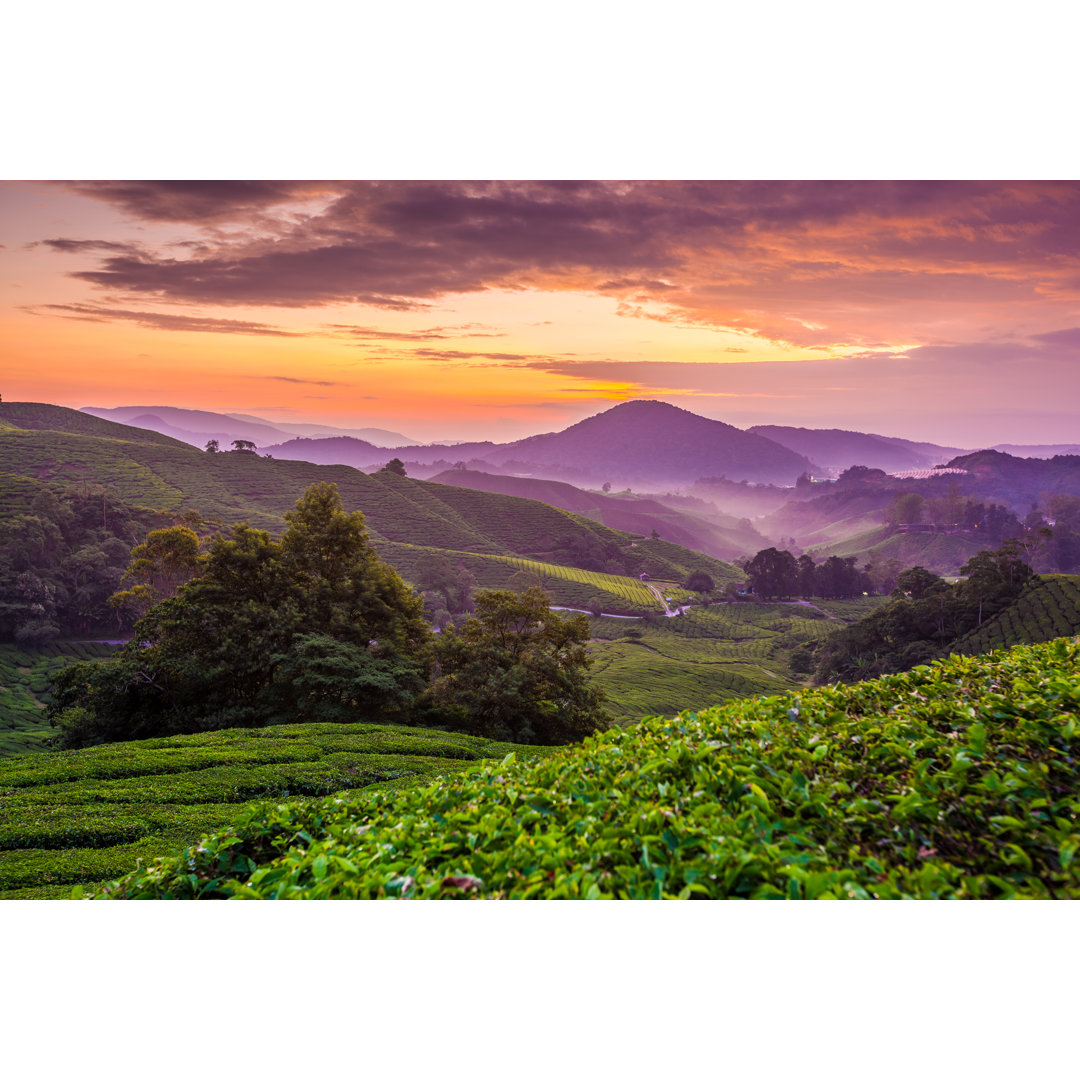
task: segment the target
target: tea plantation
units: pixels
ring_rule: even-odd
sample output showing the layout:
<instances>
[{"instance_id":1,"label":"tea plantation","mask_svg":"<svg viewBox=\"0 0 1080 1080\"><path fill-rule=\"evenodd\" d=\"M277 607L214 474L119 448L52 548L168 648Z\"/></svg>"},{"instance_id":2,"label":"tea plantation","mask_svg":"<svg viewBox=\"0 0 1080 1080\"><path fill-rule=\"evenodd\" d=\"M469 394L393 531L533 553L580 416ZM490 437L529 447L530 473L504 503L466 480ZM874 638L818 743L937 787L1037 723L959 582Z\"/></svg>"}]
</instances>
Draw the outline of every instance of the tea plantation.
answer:
<instances>
[{"instance_id":1,"label":"tea plantation","mask_svg":"<svg viewBox=\"0 0 1080 1080\"><path fill-rule=\"evenodd\" d=\"M45 707L52 702L51 687L58 672L75 661L105 658L114 650L111 646L92 642L60 642L33 649L20 648L0 643L0 758L40 749L55 732L44 719Z\"/></svg>"},{"instance_id":2,"label":"tea plantation","mask_svg":"<svg viewBox=\"0 0 1080 1080\"><path fill-rule=\"evenodd\" d=\"M192 844L207 831L226 827L251 800L321 795L378 784L394 787L462 769L485 757L499 757L522 748L469 736L391 725L305 724L156 739L47 754L30 754L0 762L0 898L68 897L74 884L99 884L133 870L136 864ZM530 746L526 752L536 758L551 751Z\"/></svg>"},{"instance_id":3,"label":"tea plantation","mask_svg":"<svg viewBox=\"0 0 1080 1080\"><path fill-rule=\"evenodd\" d=\"M695 701L700 708L742 697L778 693L800 687L801 681L792 669L791 653L801 646L826 635L842 621L857 621L869 608L887 600L879 597L822 602L818 604L783 603L779 604L733 603L690 608L682 616L642 621L591 619L593 640L589 650L594 662L590 675L608 696L607 711L620 724L632 723L644 715L671 715Z\"/></svg>"},{"instance_id":4,"label":"tea plantation","mask_svg":"<svg viewBox=\"0 0 1080 1080\"><path fill-rule=\"evenodd\" d=\"M1034 643L1051 640L1058 637L1080 633L1080 575L1043 575L1035 586L1024 592L1008 607L951 645L949 651L968 655L982 653L1022 643Z\"/></svg>"},{"instance_id":5,"label":"tea plantation","mask_svg":"<svg viewBox=\"0 0 1080 1080\"><path fill-rule=\"evenodd\" d=\"M533 763L507 758L449 781L387 793L359 793L247 810L235 825L98 893L111 898L945 898L1080 898L1080 794L1077 775L1080 752L1080 638L1016 648L992 659L959 657L865 683L741 701L607 733Z\"/></svg>"}]
</instances>

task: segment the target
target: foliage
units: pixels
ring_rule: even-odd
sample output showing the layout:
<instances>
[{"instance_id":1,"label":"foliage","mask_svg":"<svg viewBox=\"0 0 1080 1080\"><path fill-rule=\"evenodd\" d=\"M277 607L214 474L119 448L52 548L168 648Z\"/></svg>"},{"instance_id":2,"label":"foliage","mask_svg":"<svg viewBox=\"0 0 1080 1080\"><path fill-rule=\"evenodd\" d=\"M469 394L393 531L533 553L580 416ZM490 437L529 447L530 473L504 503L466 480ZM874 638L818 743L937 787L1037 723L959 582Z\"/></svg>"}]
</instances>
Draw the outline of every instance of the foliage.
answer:
<instances>
[{"instance_id":1,"label":"foliage","mask_svg":"<svg viewBox=\"0 0 1080 1080\"><path fill-rule=\"evenodd\" d=\"M46 707L53 702L52 687L57 675L67 666L82 661L110 656L114 648L108 644L88 642L53 642L44 646L32 648L0 645L0 758L45 749L54 732L46 719Z\"/></svg>"},{"instance_id":2,"label":"foliage","mask_svg":"<svg viewBox=\"0 0 1080 1080\"><path fill-rule=\"evenodd\" d=\"M477 617L468 620L460 630L448 626L435 643L437 672L430 696L437 707L445 710L470 732L520 743L556 744L570 742L608 725L602 707L603 694L587 680L587 670L591 663L584 648L589 636L587 619L579 615L565 620L551 611L543 590L533 587L520 594L505 590L482 592L476 598Z\"/></svg>"},{"instance_id":3,"label":"foliage","mask_svg":"<svg viewBox=\"0 0 1080 1080\"><path fill-rule=\"evenodd\" d=\"M243 811L247 801L321 795L378 784L391 789L460 770L488 757L501 758L516 747L462 735L385 725L301 724L173 737L14 758L0 762L0 896L8 897L69 896L73 885L95 883L131 872L137 864L196 843L207 831L225 827ZM535 757L548 752L537 747L526 752Z\"/></svg>"},{"instance_id":4,"label":"foliage","mask_svg":"<svg viewBox=\"0 0 1080 1080\"><path fill-rule=\"evenodd\" d=\"M355 707L357 719L368 714L376 701L396 705L425 669L430 633L422 617L422 605L393 570L380 561L368 543L362 513L345 514L334 485L312 485L286 518L289 526L280 542L246 524L234 527L231 538L216 537L211 545L203 573L153 608L135 625L135 636L114 660L102 665L76 665L60 675L53 710L65 748L103 741L262 724L281 717L290 704L321 712ZM330 690L330 670L347 652L360 667ZM306 649L320 654L319 677L301 672ZM397 690L386 684L400 678ZM335 650L332 641L350 647Z\"/></svg>"},{"instance_id":5,"label":"foliage","mask_svg":"<svg viewBox=\"0 0 1080 1080\"><path fill-rule=\"evenodd\" d=\"M970 576L953 587L921 566L911 568L898 575L898 586L890 602L856 624L838 629L818 648L817 681L827 681L836 678L848 681L903 670L949 652L950 645L1017 600L1032 578L1030 567L1024 562L1022 548L1008 540L998 551L981 552L963 567Z\"/></svg>"},{"instance_id":6,"label":"foliage","mask_svg":"<svg viewBox=\"0 0 1080 1080\"><path fill-rule=\"evenodd\" d=\"M949 645L949 652L968 655L979 654L1024 643L1036 643L1064 636L1080 634L1080 576L1053 575L1041 577L1034 586L1026 590L1010 605Z\"/></svg>"},{"instance_id":7,"label":"foliage","mask_svg":"<svg viewBox=\"0 0 1080 1080\"><path fill-rule=\"evenodd\" d=\"M205 560L200 551L199 536L187 526L175 526L170 528L150 531L145 542L132 549L130 562L120 583L129 587L112 595L108 602L112 608L136 613L136 618L144 615L154 603L173 596L181 585L197 574Z\"/></svg>"},{"instance_id":8,"label":"foliage","mask_svg":"<svg viewBox=\"0 0 1080 1080\"><path fill-rule=\"evenodd\" d=\"M1080 750L1080 641L1060 640L987 659L959 658L853 687L831 687L647 720L633 730L609 732L535 763L504 760L432 786L252 809L231 827L102 891L109 898L693 898L1080 898L1080 837L1075 762Z\"/></svg>"}]
</instances>

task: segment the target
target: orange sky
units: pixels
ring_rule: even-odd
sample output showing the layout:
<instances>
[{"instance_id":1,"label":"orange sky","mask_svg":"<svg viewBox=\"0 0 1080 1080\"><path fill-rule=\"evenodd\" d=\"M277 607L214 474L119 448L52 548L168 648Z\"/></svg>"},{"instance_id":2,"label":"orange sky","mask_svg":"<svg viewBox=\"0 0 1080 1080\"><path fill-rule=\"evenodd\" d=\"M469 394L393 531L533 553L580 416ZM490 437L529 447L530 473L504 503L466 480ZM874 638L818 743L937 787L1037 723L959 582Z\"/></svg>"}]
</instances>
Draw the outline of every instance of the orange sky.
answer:
<instances>
[{"instance_id":1,"label":"orange sky","mask_svg":"<svg viewBox=\"0 0 1080 1080\"><path fill-rule=\"evenodd\" d=\"M167 405L256 414L279 420L390 428L417 439L509 439L564 426L622 400L650 396L744 427L758 422L853 428L956 445L1080 441L1080 310L1080 185L1069 183L475 183L8 183L0 184L2 396L74 406Z\"/></svg>"}]
</instances>

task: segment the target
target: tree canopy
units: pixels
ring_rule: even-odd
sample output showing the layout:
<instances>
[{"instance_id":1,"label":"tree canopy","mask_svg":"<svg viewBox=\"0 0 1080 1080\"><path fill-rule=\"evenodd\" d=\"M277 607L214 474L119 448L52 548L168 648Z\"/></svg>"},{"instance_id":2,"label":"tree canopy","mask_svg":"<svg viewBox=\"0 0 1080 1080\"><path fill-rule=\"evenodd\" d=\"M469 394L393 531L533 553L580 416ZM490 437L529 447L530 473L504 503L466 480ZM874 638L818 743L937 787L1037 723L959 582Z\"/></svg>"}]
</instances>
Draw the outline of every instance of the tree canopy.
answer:
<instances>
[{"instance_id":1,"label":"tree canopy","mask_svg":"<svg viewBox=\"0 0 1080 1080\"><path fill-rule=\"evenodd\" d=\"M115 659L101 664L78 664L62 674L54 708L69 746L91 741L267 723L300 704L336 697L336 714L361 719L377 709L393 714L402 708L400 687L421 685L429 663L430 631L422 616L422 604L393 569L382 562L369 545L362 513L345 513L335 485L314 484L286 516L288 527L280 542L244 523L211 543L203 573L154 606L134 626L134 637ZM327 684L343 654L373 679L351 699L349 689L361 675L353 673L332 691ZM321 658L322 668L301 679L305 659ZM65 722L65 710L74 705L82 709L73 722Z\"/></svg>"},{"instance_id":2,"label":"tree canopy","mask_svg":"<svg viewBox=\"0 0 1080 1080\"><path fill-rule=\"evenodd\" d=\"M479 593L475 599L477 614L458 630L450 626L440 635L436 646L436 676L431 693L432 702L467 732L524 743L557 744L577 740L609 724L602 710L603 693L588 682L586 673L591 661L584 650L589 637L588 620L581 614L565 620L551 610L544 590L534 587L519 594L505 589Z\"/></svg>"}]
</instances>

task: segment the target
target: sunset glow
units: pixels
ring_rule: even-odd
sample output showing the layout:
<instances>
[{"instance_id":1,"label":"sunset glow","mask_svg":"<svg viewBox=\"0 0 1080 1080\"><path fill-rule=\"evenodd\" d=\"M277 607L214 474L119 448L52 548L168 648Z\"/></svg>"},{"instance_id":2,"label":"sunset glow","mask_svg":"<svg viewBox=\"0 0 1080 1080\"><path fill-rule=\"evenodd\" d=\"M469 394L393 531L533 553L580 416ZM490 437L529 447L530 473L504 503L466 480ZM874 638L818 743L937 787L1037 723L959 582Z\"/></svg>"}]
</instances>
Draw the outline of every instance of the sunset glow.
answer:
<instances>
[{"instance_id":1,"label":"sunset glow","mask_svg":"<svg viewBox=\"0 0 1080 1080\"><path fill-rule=\"evenodd\" d=\"M349 426L379 426L420 439L510 439L565 426L625 399L653 397L740 426L762 423L851 428L959 445L1077 441L1080 392L1080 184L1060 182L659 183L259 182L6 183L0 186L4 400L38 400L76 407L166 404Z\"/></svg>"}]
</instances>

